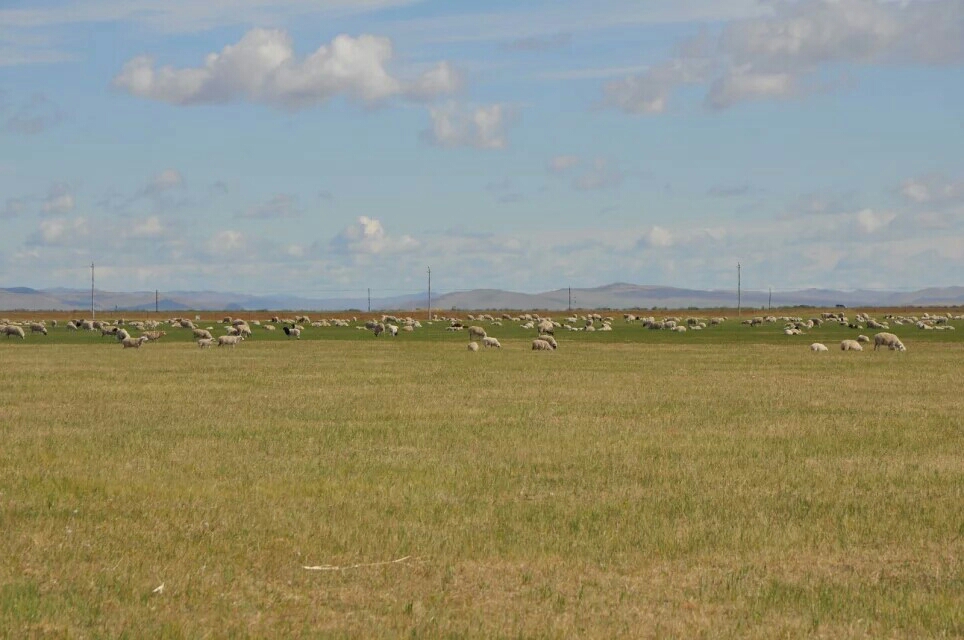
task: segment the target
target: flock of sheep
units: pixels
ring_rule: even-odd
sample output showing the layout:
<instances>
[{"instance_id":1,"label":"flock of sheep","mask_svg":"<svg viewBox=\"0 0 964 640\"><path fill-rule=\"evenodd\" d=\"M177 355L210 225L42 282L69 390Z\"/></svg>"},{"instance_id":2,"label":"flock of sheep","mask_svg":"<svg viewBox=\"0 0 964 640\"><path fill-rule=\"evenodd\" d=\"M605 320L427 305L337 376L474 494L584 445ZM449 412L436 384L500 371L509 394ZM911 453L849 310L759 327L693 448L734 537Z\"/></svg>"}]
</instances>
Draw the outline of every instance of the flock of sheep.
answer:
<instances>
[{"instance_id":1,"label":"flock of sheep","mask_svg":"<svg viewBox=\"0 0 964 640\"><path fill-rule=\"evenodd\" d=\"M280 327L289 338L298 340L308 327L351 327L370 332L376 337L384 335L394 337L423 328L421 322L411 317L384 315L380 318L361 321L357 318L326 318L313 321L305 314L288 318L274 316L263 321L224 317L219 330L212 326L201 328L194 324L201 319L172 318L162 322L154 320L140 321L122 319L110 321L82 319L67 321L66 330L99 332L114 339L124 348L139 348L146 343L159 340L168 334L161 327L175 331L191 331L198 348L236 346L254 335L255 330L270 332ZM558 348L556 331L613 331L614 318L596 313L581 315L570 314L560 321L533 312L514 315L505 313L498 317L489 314L467 315L467 319L439 315L433 320L447 324L446 330L453 332L465 331L469 341L467 347L469 351L502 347L500 340L488 333L507 322L535 332L530 350L551 352ZM891 325L912 325L921 330L953 330L950 320L964 320L964 316L942 315L900 316L888 315L881 321L860 312L852 320L840 312L826 312L808 319L786 316L757 316L743 320L741 324L753 327L783 322L783 333L789 336L801 335L826 323L834 323L852 329L889 329ZM622 315L624 323L640 325L649 329L677 332L700 331L726 323L726 317L645 317L627 313ZM46 323L35 321L16 323L3 319L0 323L0 334L25 339L27 333L48 335ZM906 351L906 347L896 334L881 330L873 336L874 351L883 348L896 351ZM846 339L840 342L841 351L861 351L872 339L861 334L854 339ZM819 342L809 345L812 352L827 352L829 347Z\"/></svg>"}]
</instances>

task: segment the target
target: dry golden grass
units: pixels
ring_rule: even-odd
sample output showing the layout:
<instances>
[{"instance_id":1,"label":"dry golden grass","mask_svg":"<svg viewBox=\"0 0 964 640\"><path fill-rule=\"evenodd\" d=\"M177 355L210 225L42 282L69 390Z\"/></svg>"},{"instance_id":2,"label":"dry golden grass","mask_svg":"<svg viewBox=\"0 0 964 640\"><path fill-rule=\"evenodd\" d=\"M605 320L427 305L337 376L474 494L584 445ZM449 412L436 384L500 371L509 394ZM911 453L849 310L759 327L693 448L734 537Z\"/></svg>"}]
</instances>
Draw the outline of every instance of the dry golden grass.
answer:
<instances>
[{"instance_id":1,"label":"dry golden grass","mask_svg":"<svg viewBox=\"0 0 964 640\"><path fill-rule=\"evenodd\" d=\"M523 339L503 340L504 350L471 354L459 341L250 341L235 349L200 350L186 343L155 344L136 351L109 345L1 344L0 449L0 555L0 632L8 637L392 636L517 637L960 637L964 632L964 387L959 345L922 344L907 353L810 354L802 344L564 344L555 353L532 353ZM408 557L402 562L311 572L303 566L368 564Z\"/></svg>"}]
</instances>

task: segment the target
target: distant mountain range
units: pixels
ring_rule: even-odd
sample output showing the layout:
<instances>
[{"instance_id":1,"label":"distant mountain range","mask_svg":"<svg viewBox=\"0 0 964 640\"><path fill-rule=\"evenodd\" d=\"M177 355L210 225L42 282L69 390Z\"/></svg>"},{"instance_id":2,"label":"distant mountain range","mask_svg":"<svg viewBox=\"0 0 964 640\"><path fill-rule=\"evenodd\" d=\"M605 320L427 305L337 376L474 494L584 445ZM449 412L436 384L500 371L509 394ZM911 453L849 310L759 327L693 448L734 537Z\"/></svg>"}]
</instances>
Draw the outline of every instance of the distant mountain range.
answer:
<instances>
[{"instance_id":1,"label":"distant mountain range","mask_svg":"<svg viewBox=\"0 0 964 640\"><path fill-rule=\"evenodd\" d=\"M461 310L528 309L565 310L571 307L580 309L735 308L738 304L735 290L695 290L670 287L614 283L596 288L561 289L534 294L484 289L447 293L432 297L432 308L438 310ZM770 301L768 292L744 291L740 297L743 308L810 306L829 307L840 305L851 307L953 306L964 305L964 287L942 287L908 292L814 289L774 292ZM198 310L295 310L313 311L367 310L368 298L332 298L316 299L285 295L254 295L205 291L174 291L157 298L157 309L165 311ZM40 290L23 287L0 288L0 310L90 310L90 290L56 288ZM95 309L99 311L153 311L155 307L155 292L120 292L94 291ZM426 308L427 293L371 299L371 310L413 311Z\"/></svg>"},{"instance_id":2,"label":"distant mountain range","mask_svg":"<svg viewBox=\"0 0 964 640\"><path fill-rule=\"evenodd\" d=\"M495 289L480 289L433 295L432 308L438 310L531 309L566 310L571 306L576 309L736 308L736 291L703 291L694 289L628 284L619 282L600 287L580 289L558 289L541 293L520 293ZM285 295L260 296L212 291L170 291L157 298L157 309L161 311L230 311L285 310L324 311L367 310L368 298L329 298L319 299ZM854 307L964 306L964 287L940 287L907 292L817 289L774 292L771 303L775 307L813 306L828 307L839 305ZM81 312L90 308L90 289L31 289L23 286L0 289L0 310L73 311ZM155 305L154 291L118 292L94 291L95 309L99 311L154 311ZM428 295L422 294L371 299L372 311L392 310L413 311L426 308ZM767 291L743 291L741 304L747 309L765 307L771 302Z\"/></svg>"}]
</instances>

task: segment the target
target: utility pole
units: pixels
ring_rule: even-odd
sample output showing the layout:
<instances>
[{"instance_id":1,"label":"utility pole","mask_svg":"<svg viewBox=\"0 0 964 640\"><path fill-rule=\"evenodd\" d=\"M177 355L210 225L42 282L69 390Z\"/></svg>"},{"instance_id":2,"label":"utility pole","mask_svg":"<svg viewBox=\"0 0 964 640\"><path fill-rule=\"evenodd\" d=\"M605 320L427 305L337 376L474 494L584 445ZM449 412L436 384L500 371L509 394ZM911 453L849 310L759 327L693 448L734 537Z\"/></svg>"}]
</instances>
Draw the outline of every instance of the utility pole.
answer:
<instances>
[{"instance_id":1,"label":"utility pole","mask_svg":"<svg viewBox=\"0 0 964 640\"><path fill-rule=\"evenodd\" d=\"M427 267L428 279L428 320L431 321L432 319L431 294L431 267Z\"/></svg>"},{"instance_id":2,"label":"utility pole","mask_svg":"<svg viewBox=\"0 0 964 640\"><path fill-rule=\"evenodd\" d=\"M92 321L95 317L94 294L94 264L92 261L91 266L91 315Z\"/></svg>"},{"instance_id":3,"label":"utility pole","mask_svg":"<svg viewBox=\"0 0 964 640\"><path fill-rule=\"evenodd\" d=\"M772 287L768 289L768 311L772 309Z\"/></svg>"},{"instance_id":4,"label":"utility pole","mask_svg":"<svg viewBox=\"0 0 964 640\"><path fill-rule=\"evenodd\" d=\"M159 313L159 290L156 289L155 294L155 313Z\"/></svg>"},{"instance_id":5,"label":"utility pole","mask_svg":"<svg viewBox=\"0 0 964 640\"><path fill-rule=\"evenodd\" d=\"M572 309L572 304L571 287L569 287L568 290L568 310L571 311Z\"/></svg>"},{"instance_id":6,"label":"utility pole","mask_svg":"<svg viewBox=\"0 0 964 640\"><path fill-rule=\"evenodd\" d=\"M371 310L371 289L369 288L367 289L368 295L368 311L370 314Z\"/></svg>"},{"instance_id":7,"label":"utility pole","mask_svg":"<svg viewBox=\"0 0 964 640\"><path fill-rule=\"evenodd\" d=\"M741 265L738 261L738 317L742 316L741 315Z\"/></svg>"}]
</instances>

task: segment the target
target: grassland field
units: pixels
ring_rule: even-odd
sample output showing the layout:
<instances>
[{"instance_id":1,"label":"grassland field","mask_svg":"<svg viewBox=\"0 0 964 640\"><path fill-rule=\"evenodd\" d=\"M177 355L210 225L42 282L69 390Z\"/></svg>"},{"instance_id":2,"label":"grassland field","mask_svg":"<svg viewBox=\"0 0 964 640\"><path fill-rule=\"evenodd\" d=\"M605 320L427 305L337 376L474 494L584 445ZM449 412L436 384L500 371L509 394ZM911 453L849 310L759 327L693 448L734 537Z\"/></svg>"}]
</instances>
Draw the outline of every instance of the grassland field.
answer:
<instances>
[{"instance_id":1,"label":"grassland field","mask_svg":"<svg viewBox=\"0 0 964 640\"><path fill-rule=\"evenodd\" d=\"M0 638L394 637L964 638L964 331L922 331L911 325L891 326L909 350L843 353L838 341L875 332L824 324L799 336L784 336L781 323L750 328L731 316L723 326L679 334L627 325L616 312L612 332L557 332L558 351L530 352L531 330L480 322L504 347L468 353L465 333L449 333L440 321L394 339L349 327L307 328L299 341L261 328L237 348L197 349L189 330L161 327L168 335L139 349L123 349L112 338L62 327L71 314L2 312L10 320L46 320L50 333L0 341ZM224 314L265 321L272 313L203 313L198 325L216 327ZM818 311L792 309L773 314L812 317ZM830 353L809 353L810 342L830 346Z\"/></svg>"}]
</instances>

